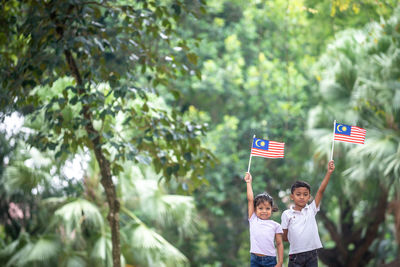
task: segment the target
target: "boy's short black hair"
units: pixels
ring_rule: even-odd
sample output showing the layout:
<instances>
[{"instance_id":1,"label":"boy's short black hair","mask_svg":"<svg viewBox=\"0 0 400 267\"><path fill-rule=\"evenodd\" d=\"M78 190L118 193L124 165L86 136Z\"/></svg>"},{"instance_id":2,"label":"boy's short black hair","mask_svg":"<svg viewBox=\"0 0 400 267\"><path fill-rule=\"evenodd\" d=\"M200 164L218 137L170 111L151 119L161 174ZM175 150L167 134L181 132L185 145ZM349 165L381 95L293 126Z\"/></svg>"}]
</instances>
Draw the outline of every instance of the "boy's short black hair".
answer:
<instances>
[{"instance_id":1,"label":"boy's short black hair","mask_svg":"<svg viewBox=\"0 0 400 267\"><path fill-rule=\"evenodd\" d=\"M295 189L300 187L304 187L308 189L311 194L311 189L309 184L307 182L301 181L296 181L291 187L291 194L293 194Z\"/></svg>"},{"instance_id":2,"label":"boy's short black hair","mask_svg":"<svg viewBox=\"0 0 400 267\"><path fill-rule=\"evenodd\" d=\"M254 199L254 210L260 204L264 202L266 202L270 203L273 212L279 211L277 210L279 209L275 206L274 205L273 199L269 194L265 193L260 193L262 194L258 194Z\"/></svg>"}]
</instances>

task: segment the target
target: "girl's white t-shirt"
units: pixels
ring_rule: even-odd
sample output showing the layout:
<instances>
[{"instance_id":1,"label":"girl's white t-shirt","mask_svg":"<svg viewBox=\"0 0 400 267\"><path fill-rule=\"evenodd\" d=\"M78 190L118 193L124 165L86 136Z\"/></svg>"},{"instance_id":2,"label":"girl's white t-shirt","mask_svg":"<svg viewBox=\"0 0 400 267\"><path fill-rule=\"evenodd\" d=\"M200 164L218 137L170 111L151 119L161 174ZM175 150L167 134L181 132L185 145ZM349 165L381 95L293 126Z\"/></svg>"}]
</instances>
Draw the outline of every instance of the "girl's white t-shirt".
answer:
<instances>
[{"instance_id":1,"label":"girl's white t-shirt","mask_svg":"<svg viewBox=\"0 0 400 267\"><path fill-rule=\"evenodd\" d=\"M322 248L322 244L319 237L317 223L315 217L320 208L318 206L317 208L314 200L310 205L306 205L301 211L295 211L292 206L290 209L284 211L281 217L281 225L283 229L288 229L288 240L290 244L289 254L295 254L309 251L317 249Z\"/></svg>"},{"instance_id":2,"label":"girl's white t-shirt","mask_svg":"<svg viewBox=\"0 0 400 267\"><path fill-rule=\"evenodd\" d=\"M253 213L249 219L250 233L250 252L253 253L262 254L268 256L276 256L276 251L274 243L276 234L282 234L283 232L280 224L272 220L263 220L259 218Z\"/></svg>"}]
</instances>

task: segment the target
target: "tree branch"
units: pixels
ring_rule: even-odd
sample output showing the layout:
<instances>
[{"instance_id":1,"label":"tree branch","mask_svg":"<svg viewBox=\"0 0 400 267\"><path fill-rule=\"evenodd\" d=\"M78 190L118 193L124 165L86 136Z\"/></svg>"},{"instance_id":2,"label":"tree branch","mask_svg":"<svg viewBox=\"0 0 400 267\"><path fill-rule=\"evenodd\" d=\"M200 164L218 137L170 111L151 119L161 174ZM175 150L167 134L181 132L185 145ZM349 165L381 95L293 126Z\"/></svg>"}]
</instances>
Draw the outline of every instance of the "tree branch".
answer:
<instances>
[{"instance_id":1,"label":"tree branch","mask_svg":"<svg viewBox=\"0 0 400 267\"><path fill-rule=\"evenodd\" d=\"M324 210L320 210L319 214L325 227L328 231L329 232L332 239L335 243L338 251L341 255L345 255L346 258L347 256L347 250L343 243L341 235L338 232L335 225L327 216L325 211Z\"/></svg>"},{"instance_id":2,"label":"tree branch","mask_svg":"<svg viewBox=\"0 0 400 267\"><path fill-rule=\"evenodd\" d=\"M112 248L113 267L121 267L120 250L119 221L119 213L120 205L117 196L115 186L113 182L110 167L110 163L104 155L102 150L101 139L100 135L94 128L90 111L90 106L87 104L83 104L83 115L87 122L85 129L87 133L96 157L97 162L98 162L101 174L101 183L105 191L109 208L109 212L107 218L109 222L111 230ZM78 89L78 95L83 95L87 93L84 87L84 83L78 67L74 58L70 50L66 49L64 51L68 67L76 81ZM57 26L56 31L59 35L61 40L63 38L66 20L62 22L58 21L56 13L52 13L51 18ZM74 10L74 6L72 4L68 9L67 14L69 14ZM96 136L91 139L90 136Z\"/></svg>"},{"instance_id":3,"label":"tree branch","mask_svg":"<svg viewBox=\"0 0 400 267\"><path fill-rule=\"evenodd\" d=\"M385 188L381 188L381 194L379 197L378 202L376 206L371 208L371 210L368 214L372 222L368 223L367 229L365 235L355 246L354 252L351 254L351 258L348 267L356 267L362 265L363 262L367 262L367 258L368 250L370 246L374 240L377 234L380 225L385 219L385 215L388 204L388 193ZM369 255L370 257L373 255Z\"/></svg>"},{"instance_id":4,"label":"tree branch","mask_svg":"<svg viewBox=\"0 0 400 267\"><path fill-rule=\"evenodd\" d=\"M339 261L340 257L337 248L330 249L326 249L324 248L318 251L318 253L319 257L323 263L324 262L326 264L330 267L347 267L341 262Z\"/></svg>"}]
</instances>

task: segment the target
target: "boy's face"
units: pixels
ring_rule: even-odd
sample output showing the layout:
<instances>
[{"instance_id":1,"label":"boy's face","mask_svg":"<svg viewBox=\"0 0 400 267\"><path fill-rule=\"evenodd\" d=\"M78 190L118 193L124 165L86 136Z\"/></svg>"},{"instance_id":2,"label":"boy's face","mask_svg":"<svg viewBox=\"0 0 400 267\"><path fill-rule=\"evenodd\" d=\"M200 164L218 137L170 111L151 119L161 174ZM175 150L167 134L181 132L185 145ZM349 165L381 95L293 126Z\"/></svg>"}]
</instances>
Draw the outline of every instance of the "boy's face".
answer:
<instances>
[{"instance_id":1,"label":"boy's face","mask_svg":"<svg viewBox=\"0 0 400 267\"><path fill-rule=\"evenodd\" d=\"M269 219L272 213L272 208L269 202L265 201L260 203L259 204L256 208L255 212L257 217L261 219L265 220Z\"/></svg>"},{"instance_id":2,"label":"boy's face","mask_svg":"<svg viewBox=\"0 0 400 267\"><path fill-rule=\"evenodd\" d=\"M291 199L293 200L295 205L295 209L300 210L306 206L311 197L309 189L308 189L305 187L297 187L299 188L295 188L295 189L291 195Z\"/></svg>"}]
</instances>

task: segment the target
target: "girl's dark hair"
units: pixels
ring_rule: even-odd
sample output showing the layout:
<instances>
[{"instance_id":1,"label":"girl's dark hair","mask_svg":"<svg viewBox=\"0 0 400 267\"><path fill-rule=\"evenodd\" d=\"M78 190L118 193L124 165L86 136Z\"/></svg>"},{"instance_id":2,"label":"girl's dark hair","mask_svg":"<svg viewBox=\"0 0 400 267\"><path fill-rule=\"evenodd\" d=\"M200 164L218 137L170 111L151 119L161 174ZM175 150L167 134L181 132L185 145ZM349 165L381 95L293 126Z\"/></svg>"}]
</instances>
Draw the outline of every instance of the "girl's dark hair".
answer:
<instances>
[{"instance_id":1,"label":"girl's dark hair","mask_svg":"<svg viewBox=\"0 0 400 267\"><path fill-rule=\"evenodd\" d=\"M269 202L272 208L273 213L274 212L278 211L278 208L275 206L274 205L273 199L269 194L265 193L260 193L262 194L258 194L254 199L254 210L260 204L264 202Z\"/></svg>"},{"instance_id":2,"label":"girl's dark hair","mask_svg":"<svg viewBox=\"0 0 400 267\"><path fill-rule=\"evenodd\" d=\"M310 186L307 182L301 181L296 181L291 187L291 193L293 194L295 189L300 187L304 187L308 189L311 194L311 191Z\"/></svg>"}]
</instances>

